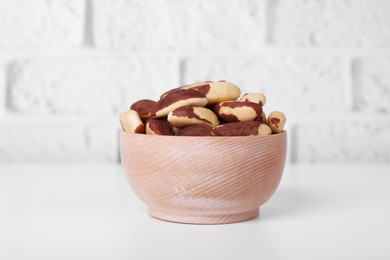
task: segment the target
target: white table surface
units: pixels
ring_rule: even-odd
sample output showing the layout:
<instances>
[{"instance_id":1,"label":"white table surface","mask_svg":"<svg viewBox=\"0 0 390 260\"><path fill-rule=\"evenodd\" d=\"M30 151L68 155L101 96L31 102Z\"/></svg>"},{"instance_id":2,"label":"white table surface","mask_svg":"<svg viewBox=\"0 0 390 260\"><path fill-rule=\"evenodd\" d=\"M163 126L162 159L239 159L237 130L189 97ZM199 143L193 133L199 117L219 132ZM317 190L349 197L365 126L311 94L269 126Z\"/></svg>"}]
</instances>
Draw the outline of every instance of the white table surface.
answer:
<instances>
[{"instance_id":1,"label":"white table surface","mask_svg":"<svg viewBox=\"0 0 390 260\"><path fill-rule=\"evenodd\" d=\"M260 210L260 218L242 223L223 225L194 225L170 223L151 218L146 214L146 207L132 192L125 179L124 173L120 165L53 165L17 166L0 166L0 259L57 259L243 259L390 259L390 167L361 165L355 166L287 166L281 183L275 194Z\"/></svg>"}]
</instances>

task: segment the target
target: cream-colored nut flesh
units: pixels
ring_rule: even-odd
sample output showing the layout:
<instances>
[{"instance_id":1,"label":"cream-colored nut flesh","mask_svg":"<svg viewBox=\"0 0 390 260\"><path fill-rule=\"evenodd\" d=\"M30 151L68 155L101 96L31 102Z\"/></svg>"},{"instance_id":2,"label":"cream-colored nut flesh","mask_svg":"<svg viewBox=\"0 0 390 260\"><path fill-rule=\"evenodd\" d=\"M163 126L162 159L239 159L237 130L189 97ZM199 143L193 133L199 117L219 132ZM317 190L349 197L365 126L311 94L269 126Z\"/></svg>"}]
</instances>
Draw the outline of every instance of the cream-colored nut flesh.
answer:
<instances>
[{"instance_id":1,"label":"cream-colored nut flesh","mask_svg":"<svg viewBox=\"0 0 390 260\"><path fill-rule=\"evenodd\" d=\"M146 134L153 135L173 135L173 133L170 123L165 120L161 119L157 119L151 118L146 123Z\"/></svg>"},{"instance_id":2,"label":"cream-colored nut flesh","mask_svg":"<svg viewBox=\"0 0 390 260\"><path fill-rule=\"evenodd\" d=\"M225 81L211 82L213 81L207 81L205 82L201 82L183 86L176 89L173 89L163 94L162 98L168 94L176 91L180 89L191 89L196 90L200 92L205 95L208 100L208 105L214 104L225 101L237 99L240 95L241 91L240 91L239 87L232 83Z\"/></svg>"},{"instance_id":3,"label":"cream-colored nut flesh","mask_svg":"<svg viewBox=\"0 0 390 260\"><path fill-rule=\"evenodd\" d=\"M237 98L240 96L241 92L239 88L239 87L232 83L225 81L221 81L217 82L209 83L210 87L209 91L206 95L206 96L208 100L208 104L214 104L225 101L238 99Z\"/></svg>"},{"instance_id":4,"label":"cream-colored nut flesh","mask_svg":"<svg viewBox=\"0 0 390 260\"><path fill-rule=\"evenodd\" d=\"M286 121L286 119L285 115L281 112L277 111L274 111L269 114L267 122L271 129L274 134L283 132Z\"/></svg>"},{"instance_id":5,"label":"cream-colored nut flesh","mask_svg":"<svg viewBox=\"0 0 390 260\"><path fill-rule=\"evenodd\" d=\"M145 128L145 133L149 135L156 135L156 133L151 129L149 124L147 122Z\"/></svg>"},{"instance_id":6,"label":"cream-colored nut flesh","mask_svg":"<svg viewBox=\"0 0 390 260\"><path fill-rule=\"evenodd\" d=\"M263 123L262 122L259 126L258 131L258 135L261 136L271 135L272 134L272 130L271 129L267 124Z\"/></svg>"},{"instance_id":7,"label":"cream-colored nut flesh","mask_svg":"<svg viewBox=\"0 0 390 260\"><path fill-rule=\"evenodd\" d=\"M172 111L168 114L168 122L175 127L180 128L186 127L192 125L200 125L198 124L206 125L212 127L219 125L219 121L217 116L209 109L202 107L187 106L185 107L181 107L176 109Z\"/></svg>"},{"instance_id":8,"label":"cream-colored nut flesh","mask_svg":"<svg viewBox=\"0 0 390 260\"><path fill-rule=\"evenodd\" d=\"M175 134L176 135L181 129L182 128L178 128L174 126L171 124L171 127L174 135Z\"/></svg>"},{"instance_id":9,"label":"cream-colored nut flesh","mask_svg":"<svg viewBox=\"0 0 390 260\"><path fill-rule=\"evenodd\" d=\"M238 107L234 108L223 106L220 107L219 113L220 115L224 114L225 115L230 115L235 116L238 120L239 121L243 122L246 121L250 121L254 120L257 116L257 114L255 110L254 110L250 107Z\"/></svg>"},{"instance_id":10,"label":"cream-colored nut flesh","mask_svg":"<svg viewBox=\"0 0 390 260\"><path fill-rule=\"evenodd\" d=\"M198 97L200 98L190 98L182 100L180 100L158 111L156 111L155 116L156 117L164 117L168 115L169 113L177 108L187 106L203 106L207 105L207 98L202 98Z\"/></svg>"},{"instance_id":11,"label":"cream-colored nut flesh","mask_svg":"<svg viewBox=\"0 0 390 260\"><path fill-rule=\"evenodd\" d=\"M145 133L145 127L137 112L133 110L129 110L129 111L121 113L120 118L120 122L122 127L125 132L134 133Z\"/></svg>"},{"instance_id":12,"label":"cream-colored nut flesh","mask_svg":"<svg viewBox=\"0 0 390 260\"><path fill-rule=\"evenodd\" d=\"M251 121L257 118L261 114L262 110L261 105L252 102L232 101L227 101L218 103L214 106L214 110L220 117L222 119L227 122L240 122Z\"/></svg>"},{"instance_id":13,"label":"cream-colored nut flesh","mask_svg":"<svg viewBox=\"0 0 390 260\"><path fill-rule=\"evenodd\" d=\"M163 117L167 116L169 112L179 107L188 106L205 106L208 101L204 94L199 91L191 89L175 89L177 90L170 91L162 98L155 105L152 117L156 118Z\"/></svg>"},{"instance_id":14,"label":"cream-colored nut flesh","mask_svg":"<svg viewBox=\"0 0 390 260\"><path fill-rule=\"evenodd\" d=\"M152 112L153 114L154 106L155 106L157 102L152 100L146 99L141 99L143 100L139 100L131 105L130 110L132 110L136 111L142 120L145 121L151 118Z\"/></svg>"},{"instance_id":15,"label":"cream-colored nut flesh","mask_svg":"<svg viewBox=\"0 0 390 260\"><path fill-rule=\"evenodd\" d=\"M260 104L260 101L263 107L266 103L266 96L262 93L245 93L240 99L240 101L246 101L253 102L259 104Z\"/></svg>"}]
</instances>

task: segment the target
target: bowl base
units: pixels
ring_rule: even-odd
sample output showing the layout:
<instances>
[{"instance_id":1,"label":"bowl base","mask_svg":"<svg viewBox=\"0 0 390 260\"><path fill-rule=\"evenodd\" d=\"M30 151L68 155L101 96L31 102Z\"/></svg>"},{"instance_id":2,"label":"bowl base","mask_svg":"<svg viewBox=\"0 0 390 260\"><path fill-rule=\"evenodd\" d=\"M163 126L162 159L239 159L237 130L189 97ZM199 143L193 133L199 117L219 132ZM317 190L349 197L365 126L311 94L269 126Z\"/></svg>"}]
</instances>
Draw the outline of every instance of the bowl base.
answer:
<instances>
[{"instance_id":1,"label":"bowl base","mask_svg":"<svg viewBox=\"0 0 390 260\"><path fill-rule=\"evenodd\" d=\"M259 208L254 209L246 212L227 214L208 214L206 213L201 215L185 214L179 214L162 212L161 210L156 210L149 208L148 211L150 216L162 220L173 222L189 224L223 224L241 222L250 220L255 218L259 216Z\"/></svg>"}]
</instances>

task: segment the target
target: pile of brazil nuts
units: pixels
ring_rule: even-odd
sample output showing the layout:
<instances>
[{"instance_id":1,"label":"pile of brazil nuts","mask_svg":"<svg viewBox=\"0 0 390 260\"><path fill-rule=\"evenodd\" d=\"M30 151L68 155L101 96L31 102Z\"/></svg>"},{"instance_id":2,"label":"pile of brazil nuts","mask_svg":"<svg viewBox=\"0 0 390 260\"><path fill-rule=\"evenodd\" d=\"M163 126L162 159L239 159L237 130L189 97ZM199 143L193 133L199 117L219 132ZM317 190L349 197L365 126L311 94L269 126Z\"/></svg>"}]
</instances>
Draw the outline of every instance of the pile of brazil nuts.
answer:
<instances>
[{"instance_id":1,"label":"pile of brazil nuts","mask_svg":"<svg viewBox=\"0 0 390 260\"><path fill-rule=\"evenodd\" d=\"M240 98L241 92L239 88L234 84L223 80L218 82L208 81L182 86L168 91L161 95L160 100L156 101L146 99L140 100L132 104L129 111L120 114L120 122L124 132L154 135L197 136L262 136L281 133L287 120L283 112L273 111L267 117L263 110L266 100L265 94L259 93L249 93L245 94Z\"/></svg>"}]
</instances>

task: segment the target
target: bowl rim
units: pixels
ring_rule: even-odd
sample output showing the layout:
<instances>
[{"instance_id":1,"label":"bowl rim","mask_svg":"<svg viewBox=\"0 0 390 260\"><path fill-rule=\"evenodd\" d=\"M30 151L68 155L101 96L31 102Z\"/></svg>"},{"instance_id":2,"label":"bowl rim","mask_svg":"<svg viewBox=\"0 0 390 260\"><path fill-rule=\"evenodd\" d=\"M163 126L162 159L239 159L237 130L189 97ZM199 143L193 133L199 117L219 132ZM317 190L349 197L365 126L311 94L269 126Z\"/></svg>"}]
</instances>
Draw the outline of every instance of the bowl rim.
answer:
<instances>
[{"instance_id":1,"label":"bowl rim","mask_svg":"<svg viewBox=\"0 0 390 260\"><path fill-rule=\"evenodd\" d=\"M287 135L287 131L283 129L283 132L277 134L273 134L264 136L184 136L164 135L153 135L137 133L131 133L127 132L122 129L120 129L120 134L131 136L135 136L143 138L174 138L181 139L185 138L198 139L214 139L218 140L223 139L235 139L239 138L244 139L242 138L249 139L270 139L275 138L282 137Z\"/></svg>"}]
</instances>

